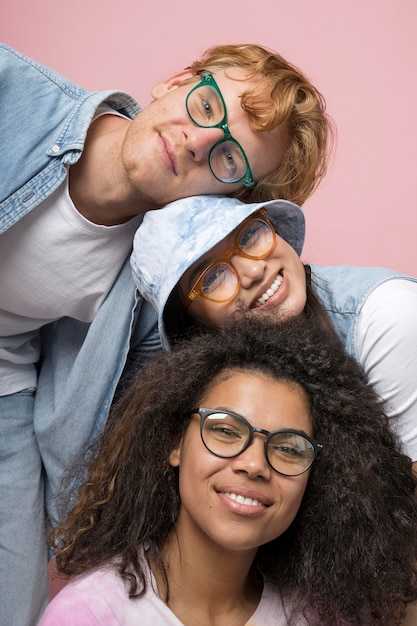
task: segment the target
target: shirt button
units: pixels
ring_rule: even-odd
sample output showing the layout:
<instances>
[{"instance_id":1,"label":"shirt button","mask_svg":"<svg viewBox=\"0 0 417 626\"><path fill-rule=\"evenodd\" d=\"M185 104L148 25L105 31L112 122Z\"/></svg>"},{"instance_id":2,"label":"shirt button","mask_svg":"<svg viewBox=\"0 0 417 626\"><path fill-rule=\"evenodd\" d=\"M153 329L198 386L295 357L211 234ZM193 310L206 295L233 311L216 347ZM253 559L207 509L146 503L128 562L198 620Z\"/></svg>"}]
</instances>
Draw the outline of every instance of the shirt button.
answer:
<instances>
[{"instance_id":1,"label":"shirt button","mask_svg":"<svg viewBox=\"0 0 417 626\"><path fill-rule=\"evenodd\" d=\"M60 147L59 146L55 144L56 145L53 145L51 149L53 151L51 152L58 153L60 151Z\"/></svg>"}]
</instances>

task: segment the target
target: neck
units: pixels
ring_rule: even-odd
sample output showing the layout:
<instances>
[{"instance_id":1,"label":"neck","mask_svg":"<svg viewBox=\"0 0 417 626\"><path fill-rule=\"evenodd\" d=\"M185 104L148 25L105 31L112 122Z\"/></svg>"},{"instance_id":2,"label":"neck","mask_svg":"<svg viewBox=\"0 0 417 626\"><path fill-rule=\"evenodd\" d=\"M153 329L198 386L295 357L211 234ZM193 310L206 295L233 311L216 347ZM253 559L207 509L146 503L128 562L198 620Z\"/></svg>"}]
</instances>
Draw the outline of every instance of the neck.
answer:
<instances>
[{"instance_id":1,"label":"neck","mask_svg":"<svg viewBox=\"0 0 417 626\"><path fill-rule=\"evenodd\" d=\"M220 626L246 623L255 610L262 592L262 584L258 575L252 567L256 551L231 551L207 541L195 541L188 535L183 542L180 532L171 534L163 550L164 558L166 563L169 588L169 598L168 605L177 617L187 626ZM164 599L165 595L163 586L156 575L160 596Z\"/></svg>"},{"instance_id":2,"label":"neck","mask_svg":"<svg viewBox=\"0 0 417 626\"><path fill-rule=\"evenodd\" d=\"M70 167L69 178L69 192L72 200L78 212L91 222L110 226L123 223L148 209L145 202L133 194L124 172L120 155L126 131L131 121L115 115L105 115L96 119L89 127L83 152L78 162Z\"/></svg>"}]
</instances>

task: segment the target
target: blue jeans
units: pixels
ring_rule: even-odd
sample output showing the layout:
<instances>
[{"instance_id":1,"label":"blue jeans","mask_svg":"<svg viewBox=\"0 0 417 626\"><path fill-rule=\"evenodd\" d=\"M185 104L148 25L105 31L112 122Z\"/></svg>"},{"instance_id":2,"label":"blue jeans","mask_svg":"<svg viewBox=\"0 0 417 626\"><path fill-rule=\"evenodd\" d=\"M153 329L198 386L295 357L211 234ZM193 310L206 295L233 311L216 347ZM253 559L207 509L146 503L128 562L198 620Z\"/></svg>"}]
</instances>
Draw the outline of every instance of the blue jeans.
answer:
<instances>
[{"instance_id":1,"label":"blue jeans","mask_svg":"<svg viewBox=\"0 0 417 626\"><path fill-rule=\"evenodd\" d=\"M0 397L0 624L6 626L35 626L49 599L44 506L44 485L42 463L33 428L33 412L35 391L31 388L15 394Z\"/></svg>"}]
</instances>

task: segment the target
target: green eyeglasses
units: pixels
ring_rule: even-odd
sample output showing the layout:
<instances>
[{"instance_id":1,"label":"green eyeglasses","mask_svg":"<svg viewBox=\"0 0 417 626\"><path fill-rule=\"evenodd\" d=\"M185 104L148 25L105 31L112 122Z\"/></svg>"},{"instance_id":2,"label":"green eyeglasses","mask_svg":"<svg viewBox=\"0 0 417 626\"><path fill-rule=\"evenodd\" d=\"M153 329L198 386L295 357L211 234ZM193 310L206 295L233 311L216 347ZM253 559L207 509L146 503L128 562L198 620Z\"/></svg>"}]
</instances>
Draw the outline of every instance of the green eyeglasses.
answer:
<instances>
[{"instance_id":1,"label":"green eyeglasses","mask_svg":"<svg viewBox=\"0 0 417 626\"><path fill-rule=\"evenodd\" d=\"M226 106L220 90L212 74L207 72L202 75L201 82L192 88L186 98L186 110L192 122L197 126L203 128L220 128L224 133L224 138L220 140L211 148L208 158L210 168L213 175L216 179L224 183L234 183L241 182L248 188L255 184L249 162L241 145L232 136L228 128Z\"/></svg>"}]
</instances>

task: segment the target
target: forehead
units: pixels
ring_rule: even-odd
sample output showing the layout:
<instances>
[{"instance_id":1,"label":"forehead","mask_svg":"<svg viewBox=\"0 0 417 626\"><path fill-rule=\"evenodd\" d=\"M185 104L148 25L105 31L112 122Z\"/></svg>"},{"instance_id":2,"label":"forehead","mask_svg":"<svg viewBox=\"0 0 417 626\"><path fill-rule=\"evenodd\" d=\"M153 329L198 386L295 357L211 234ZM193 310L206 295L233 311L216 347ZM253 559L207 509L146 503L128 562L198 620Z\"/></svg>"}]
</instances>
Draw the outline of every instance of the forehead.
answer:
<instances>
[{"instance_id":1,"label":"forehead","mask_svg":"<svg viewBox=\"0 0 417 626\"><path fill-rule=\"evenodd\" d=\"M262 427L268 430L277 430L283 428L290 428L300 430L311 436L313 435L313 429L308 400L304 389L296 382L275 378L271 375L255 370L225 370L212 381L201 400L201 405L210 408L219 408L231 410L245 417L253 426Z\"/></svg>"},{"instance_id":2,"label":"forehead","mask_svg":"<svg viewBox=\"0 0 417 626\"><path fill-rule=\"evenodd\" d=\"M232 106L235 102L241 109L241 97L243 93L251 90L255 85L255 81L249 75L247 71L236 67L229 67L224 69L209 69L207 70L214 78L225 100L227 105ZM201 75L193 76L184 80L181 86L189 90L198 85L202 80L204 74L204 70Z\"/></svg>"},{"instance_id":3,"label":"forehead","mask_svg":"<svg viewBox=\"0 0 417 626\"><path fill-rule=\"evenodd\" d=\"M212 73L220 89L226 93L231 98L236 98L240 99L242 93L254 87L255 83L252 77L250 78L247 71L237 67L228 67L230 68L220 69L212 72Z\"/></svg>"}]
</instances>

